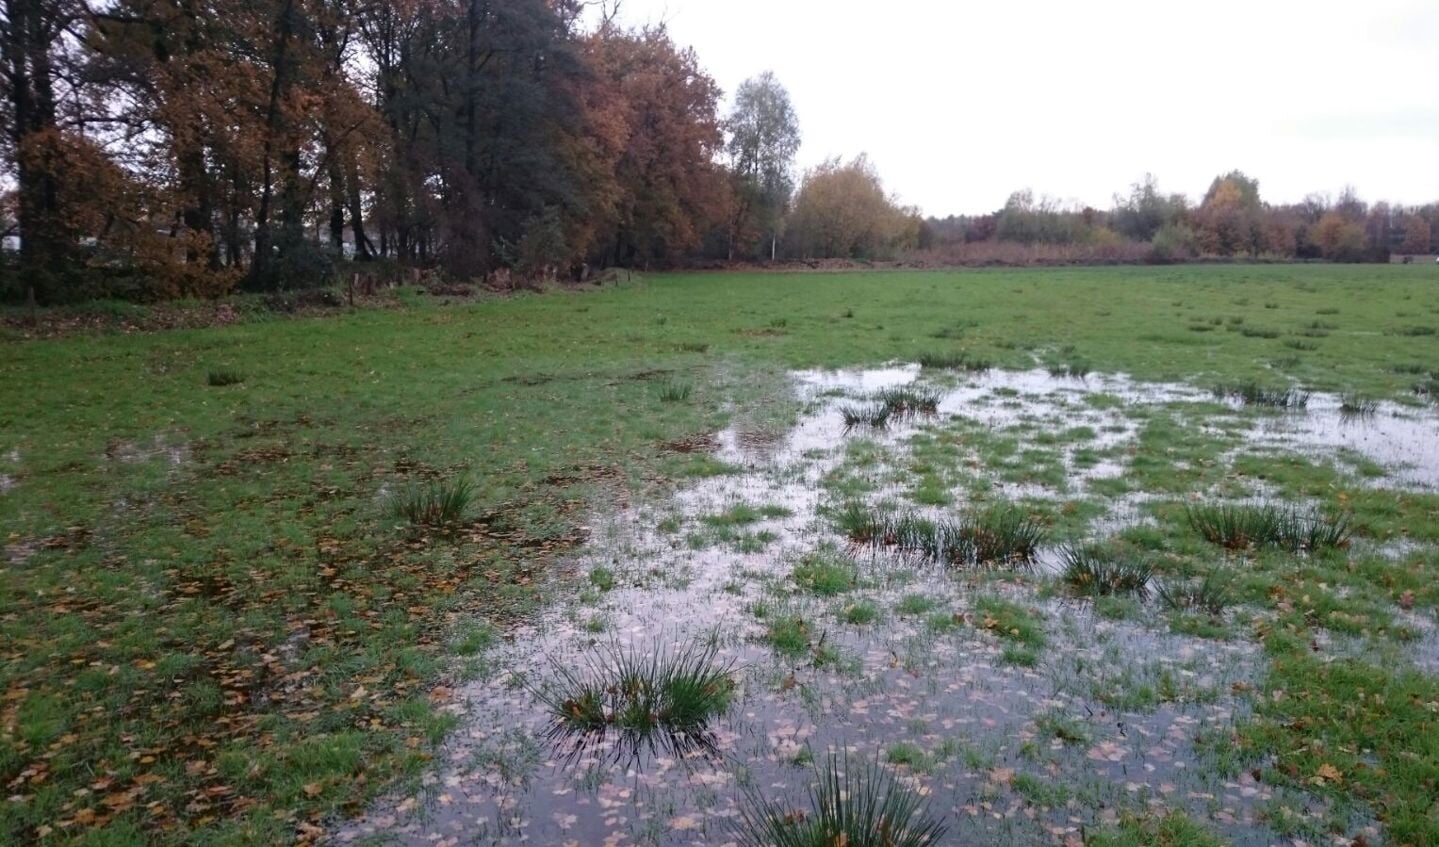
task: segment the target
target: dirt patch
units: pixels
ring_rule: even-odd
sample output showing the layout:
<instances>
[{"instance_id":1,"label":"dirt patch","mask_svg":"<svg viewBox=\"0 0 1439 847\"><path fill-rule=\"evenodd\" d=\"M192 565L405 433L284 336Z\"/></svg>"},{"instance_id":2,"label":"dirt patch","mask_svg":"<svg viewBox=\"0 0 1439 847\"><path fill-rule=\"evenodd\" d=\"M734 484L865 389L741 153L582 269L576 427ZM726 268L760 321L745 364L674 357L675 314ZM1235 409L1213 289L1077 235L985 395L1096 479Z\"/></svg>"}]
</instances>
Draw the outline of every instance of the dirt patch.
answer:
<instances>
[{"instance_id":1,"label":"dirt patch","mask_svg":"<svg viewBox=\"0 0 1439 847\"><path fill-rule=\"evenodd\" d=\"M673 440L660 442L660 448L663 452L681 454L710 453L719 449L719 440L713 433L699 433Z\"/></svg>"}]
</instances>

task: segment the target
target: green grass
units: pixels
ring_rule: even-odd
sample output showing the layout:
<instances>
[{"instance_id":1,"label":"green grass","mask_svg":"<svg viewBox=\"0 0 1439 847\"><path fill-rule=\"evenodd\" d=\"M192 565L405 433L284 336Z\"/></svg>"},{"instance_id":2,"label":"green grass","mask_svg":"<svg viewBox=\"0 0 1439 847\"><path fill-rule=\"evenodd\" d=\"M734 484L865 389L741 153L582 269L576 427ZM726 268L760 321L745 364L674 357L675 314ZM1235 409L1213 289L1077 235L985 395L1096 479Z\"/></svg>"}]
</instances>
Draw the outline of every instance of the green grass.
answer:
<instances>
[{"instance_id":1,"label":"green grass","mask_svg":"<svg viewBox=\"0 0 1439 847\"><path fill-rule=\"evenodd\" d=\"M1256 700L1257 715L1238 729L1239 755L1265 765L1265 781L1295 786L1344 804L1369 803L1375 807L1391 844L1439 844L1439 706L1439 680L1411 668L1386 668L1350 658L1328 663L1300 650L1281 649L1263 686L1266 695Z\"/></svg>"},{"instance_id":2,"label":"green grass","mask_svg":"<svg viewBox=\"0 0 1439 847\"><path fill-rule=\"evenodd\" d=\"M244 380L244 376L241 372L231 369L215 369L208 372L206 380L207 384L212 387L226 387L241 384Z\"/></svg>"},{"instance_id":3,"label":"green grass","mask_svg":"<svg viewBox=\"0 0 1439 847\"><path fill-rule=\"evenodd\" d=\"M768 519L785 517L793 514L788 508L774 504L762 504L736 503L720 512L702 517L703 522L710 526L720 528L730 528L746 526Z\"/></svg>"},{"instance_id":4,"label":"green grass","mask_svg":"<svg viewBox=\"0 0 1439 847\"><path fill-rule=\"evenodd\" d=\"M1142 816L1126 815L1119 823L1091 833L1084 843L1086 847L1221 847L1225 842L1181 812L1172 812L1159 816Z\"/></svg>"},{"instance_id":5,"label":"green grass","mask_svg":"<svg viewBox=\"0 0 1439 847\"><path fill-rule=\"evenodd\" d=\"M822 551L808 554L793 568L791 575L795 583L804 590L822 596L833 596L849 591L856 585L858 578L858 569L852 560L831 551Z\"/></svg>"},{"instance_id":6,"label":"green grass","mask_svg":"<svg viewBox=\"0 0 1439 847\"><path fill-rule=\"evenodd\" d=\"M807 809L797 814L792 805L774 798L766 791L751 787L746 791L737 826L737 842L744 847L927 847L941 843L947 828L942 819L930 814L925 799L876 762L855 760L832 753L823 764L816 764L806 791Z\"/></svg>"},{"instance_id":7,"label":"green grass","mask_svg":"<svg viewBox=\"0 0 1439 847\"><path fill-rule=\"evenodd\" d=\"M865 600L859 600L844 607L841 611L840 618L847 624L857 626L868 626L878 621L881 616L881 611L877 605L871 601Z\"/></svg>"},{"instance_id":8,"label":"green grass","mask_svg":"<svg viewBox=\"0 0 1439 847\"><path fill-rule=\"evenodd\" d=\"M1201 385L1279 384L1268 362L1287 355L1286 384L1413 404L1439 396L1436 337L1409 333L1434 291L1430 266L1239 265L828 274L671 274L586 292L563 291L444 306L426 298L320 318L247 316L220 328L28 341L0 328L0 457L16 450L15 485L0 495L0 527L26 555L17 565L0 558L0 690L10 695L0 727L0 780L17 799L0 805L0 844L33 842L38 827L93 814L95 837L117 844L279 843L294 840L294 820L326 820L420 774L454 721L431 695L452 657L446 622L461 619L499 629L536 608L549 564L581 538L587 508L607 505L618 487L739 472L710 454L675 455L662 445L732 423L786 427L794 412L784 370L915 361L926 346L937 348L923 363L931 368L1033 367L1036 350L1079 349L1094 371ZM1143 490L1183 491L1220 480L1212 460L1226 444L1157 417L1146 424L1131 480ZM1376 538L1433 537L1438 512L1431 497L1385 492L1325 485L1313 494L1331 514L1353 507L1355 527ZM476 484L463 532L419 533L396 527L384 495L418 479L451 479L463 472ZM1264 325L1329 333L1312 352L1232 331L1190 332L1232 312L1237 297L1279 306L1264 312ZM1372 571L1371 590L1430 596L1432 568L1409 564ZM134 805L114 808L90 787L102 772ZM244 376L243 389L208 388L214 362ZM941 343L928 334L963 319L963 341ZM784 332L752 332L775 315L785 316ZM691 389L682 400L666 400L668 379ZM191 802L222 787L226 802ZM1321 312L1332 330L1305 327Z\"/></svg>"},{"instance_id":9,"label":"green grass","mask_svg":"<svg viewBox=\"0 0 1439 847\"><path fill-rule=\"evenodd\" d=\"M672 379L661 384L658 390L658 397L662 402L673 403L681 403L689 400L693 391L693 384L683 380Z\"/></svg>"},{"instance_id":10,"label":"green grass","mask_svg":"<svg viewBox=\"0 0 1439 847\"><path fill-rule=\"evenodd\" d=\"M941 602L937 599L927 595L913 594L903 596L896 606L896 611L902 615L915 616L927 614L940 606Z\"/></svg>"},{"instance_id":11,"label":"green grass","mask_svg":"<svg viewBox=\"0 0 1439 847\"><path fill-rule=\"evenodd\" d=\"M812 631L809 622L798 612L782 611L765 616L765 640L777 653L792 658L802 656L810 652Z\"/></svg>"},{"instance_id":12,"label":"green grass","mask_svg":"<svg viewBox=\"0 0 1439 847\"><path fill-rule=\"evenodd\" d=\"M1038 612L1014 602L993 595L982 595L974 600L974 626L998 636L1004 644L1002 656L1007 663L1030 667L1037 663L1039 652L1048 644L1043 620Z\"/></svg>"}]
</instances>

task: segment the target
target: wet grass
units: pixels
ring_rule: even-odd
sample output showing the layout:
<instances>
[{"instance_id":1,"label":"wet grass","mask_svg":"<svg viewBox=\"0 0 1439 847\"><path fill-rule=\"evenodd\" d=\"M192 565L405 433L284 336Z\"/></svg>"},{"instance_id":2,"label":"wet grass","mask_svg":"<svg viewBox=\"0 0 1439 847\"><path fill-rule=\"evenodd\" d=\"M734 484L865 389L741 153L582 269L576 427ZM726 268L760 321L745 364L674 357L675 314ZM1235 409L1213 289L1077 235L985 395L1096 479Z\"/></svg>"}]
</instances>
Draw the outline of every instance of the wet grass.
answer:
<instances>
[{"instance_id":1,"label":"wet grass","mask_svg":"<svg viewBox=\"0 0 1439 847\"><path fill-rule=\"evenodd\" d=\"M847 624L855 626L868 626L878 621L881 617L881 611L877 604L868 600L860 600L845 606L842 610L840 616L841 620Z\"/></svg>"},{"instance_id":2,"label":"wet grass","mask_svg":"<svg viewBox=\"0 0 1439 847\"><path fill-rule=\"evenodd\" d=\"M1234 603L1235 597L1231 587L1232 579L1215 573L1211 573L1198 580L1165 580L1156 584L1156 592L1161 602L1172 611L1183 613L1198 612L1217 619L1222 617L1227 609Z\"/></svg>"},{"instance_id":3,"label":"wet grass","mask_svg":"<svg viewBox=\"0 0 1439 847\"><path fill-rule=\"evenodd\" d=\"M923 368L937 370L946 370L979 373L987 371L994 367L993 361L965 352L927 352L917 356L916 360Z\"/></svg>"},{"instance_id":4,"label":"wet grass","mask_svg":"<svg viewBox=\"0 0 1439 847\"><path fill-rule=\"evenodd\" d=\"M451 526L462 521L475 496L474 484L466 476L452 479L409 484L391 497L390 508L391 513L417 527L438 527Z\"/></svg>"},{"instance_id":5,"label":"wet grass","mask_svg":"<svg viewBox=\"0 0 1439 847\"><path fill-rule=\"evenodd\" d=\"M1108 596L1120 594L1145 592L1154 572L1153 564L1136 554L1110 545L1092 544L1066 547L1062 553L1064 565L1061 577L1076 592L1092 596Z\"/></svg>"},{"instance_id":6,"label":"wet grass","mask_svg":"<svg viewBox=\"0 0 1439 847\"><path fill-rule=\"evenodd\" d=\"M836 527L855 544L894 549L903 553L917 554L935 562L959 566L1023 567L1031 564L1046 535L1045 527L1027 512L1015 506L999 504L968 512L957 518L933 518L911 514L894 515L857 504L847 504L836 513L834 520Z\"/></svg>"},{"instance_id":7,"label":"wet grass","mask_svg":"<svg viewBox=\"0 0 1439 847\"><path fill-rule=\"evenodd\" d=\"M1293 552L1318 552L1330 549L1342 549L1348 545L1352 529L1350 519L1345 515L1329 516L1316 511L1304 512L1295 508L1269 504L1223 504L1187 507L1185 514L1189 526L1207 541L1230 550L1248 550L1271 547Z\"/></svg>"},{"instance_id":8,"label":"wet grass","mask_svg":"<svg viewBox=\"0 0 1439 847\"><path fill-rule=\"evenodd\" d=\"M687 732L698 730L729 707L735 686L733 664L719 658L718 647L713 641L697 640L676 648L655 647L643 650L612 645L591 659L585 672L557 662L553 664L556 682L535 688L536 694L559 724L575 730L592 731L616 728L641 733L660 731Z\"/></svg>"},{"instance_id":9,"label":"wet grass","mask_svg":"<svg viewBox=\"0 0 1439 847\"><path fill-rule=\"evenodd\" d=\"M1128 814L1117 824L1096 830L1085 840L1085 847L1223 847L1223 840L1181 812L1172 812L1162 815L1141 817Z\"/></svg>"},{"instance_id":10,"label":"wet grass","mask_svg":"<svg viewBox=\"0 0 1439 847\"><path fill-rule=\"evenodd\" d=\"M791 576L797 586L806 591L821 596L834 596L852 590L858 581L858 570L853 561L839 554L831 552L817 552L806 555L792 570Z\"/></svg>"},{"instance_id":11,"label":"wet grass","mask_svg":"<svg viewBox=\"0 0 1439 847\"><path fill-rule=\"evenodd\" d=\"M763 520L787 517L793 513L788 508L774 504L765 504L757 505L746 503L737 503L720 512L704 516L701 521L710 527L727 528L748 526Z\"/></svg>"},{"instance_id":12,"label":"wet grass","mask_svg":"<svg viewBox=\"0 0 1439 847\"><path fill-rule=\"evenodd\" d=\"M1376 413L1378 408L1378 401L1374 399L1355 392L1346 392L1341 397L1340 413L1352 417L1363 417L1370 416Z\"/></svg>"},{"instance_id":13,"label":"wet grass","mask_svg":"<svg viewBox=\"0 0 1439 847\"><path fill-rule=\"evenodd\" d=\"M1347 806L1365 802L1375 804L1391 844L1439 844L1439 686L1435 677L1407 667L1384 667L1353 659L1327 660L1301 648L1302 638L1287 645L1267 645L1276 658L1265 684L1266 696L1256 699L1257 719L1240 727L1237 737L1241 760L1263 764L1265 781L1299 787Z\"/></svg>"},{"instance_id":14,"label":"wet grass","mask_svg":"<svg viewBox=\"0 0 1439 847\"><path fill-rule=\"evenodd\" d=\"M919 415L932 415L936 413L942 394L938 389L926 386L898 386L880 390L871 395L869 399L879 404L889 411L891 417L907 417Z\"/></svg>"},{"instance_id":15,"label":"wet grass","mask_svg":"<svg viewBox=\"0 0 1439 847\"><path fill-rule=\"evenodd\" d=\"M882 429L888 426L894 416L893 409L882 403L842 404L838 410L844 423L846 430L852 430L857 428L866 427L874 429Z\"/></svg>"},{"instance_id":16,"label":"wet grass","mask_svg":"<svg viewBox=\"0 0 1439 847\"><path fill-rule=\"evenodd\" d=\"M811 626L804 616L798 612L789 610L768 611L762 616L765 622L765 640L776 652L792 658L802 656L810 651L811 643Z\"/></svg>"},{"instance_id":17,"label":"wet grass","mask_svg":"<svg viewBox=\"0 0 1439 847\"><path fill-rule=\"evenodd\" d=\"M741 808L737 839L741 847L928 847L942 842L947 829L943 820L932 815L924 798L877 762L857 760L831 753L824 762L815 764L806 792L807 805L798 811L784 799L776 799L767 791L751 787Z\"/></svg>"},{"instance_id":18,"label":"wet grass","mask_svg":"<svg viewBox=\"0 0 1439 847\"><path fill-rule=\"evenodd\" d=\"M1002 656L1006 662L1026 667L1032 667L1037 664L1039 652L1046 646L1047 640L1043 620L1035 611L1012 601L992 595L983 595L974 600L975 615L974 623L977 628L995 634L1004 644Z\"/></svg>"},{"instance_id":19,"label":"wet grass","mask_svg":"<svg viewBox=\"0 0 1439 847\"><path fill-rule=\"evenodd\" d=\"M1291 387L1280 387L1266 386L1256 382L1242 382L1238 383L1217 385L1212 390L1215 397L1236 399L1247 405L1281 409L1296 410L1307 407L1310 397L1308 392Z\"/></svg>"}]
</instances>

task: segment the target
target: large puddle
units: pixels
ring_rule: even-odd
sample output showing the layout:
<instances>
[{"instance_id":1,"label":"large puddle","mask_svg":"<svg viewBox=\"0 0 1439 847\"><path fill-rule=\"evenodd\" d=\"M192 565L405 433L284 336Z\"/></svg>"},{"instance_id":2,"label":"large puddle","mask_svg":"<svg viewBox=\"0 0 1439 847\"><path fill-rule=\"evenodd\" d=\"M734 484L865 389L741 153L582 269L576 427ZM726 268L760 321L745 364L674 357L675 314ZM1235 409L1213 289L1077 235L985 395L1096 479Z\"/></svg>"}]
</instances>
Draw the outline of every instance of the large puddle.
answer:
<instances>
[{"instance_id":1,"label":"large puddle","mask_svg":"<svg viewBox=\"0 0 1439 847\"><path fill-rule=\"evenodd\" d=\"M1088 603L1040 590L1044 572L1007 577L951 571L880 552L858 552L859 585L832 597L799 590L790 575L796 561L819 548L844 548L825 511L854 491L837 492L835 475L870 475L863 497L872 502L905 496L899 478L921 445L955 431L1014 438L1016 462L1037 446L1059 467L1060 485L1006 477L965 456L959 464L985 480L985 496L1005 499L1090 497L1105 507L1088 525L1091 536L1139 519L1143 494L1107 491L1101 481L1122 477L1148 411L1204 409L1201 427L1223 433L1245 451L1286 451L1348 467L1359 457L1383 468L1363 482L1392 488L1439 489L1439 421L1432 412L1387 405L1359 418L1342 415L1337 397L1315 396L1304 413L1258 413L1225 404L1190 386L1144 384L1120 377L1056 378L1043 371L988 373L943 381L939 414L873 431L846 429L839 407L873 391L922 379L917 367L796 373L794 385L808 409L790 431L776 438L732 429L718 435L718 458L744 470L682 487L670 502L626 506L593 517L591 541L560 579L582 586L488 653L478 679L460 688L453 707L463 720L420 796L392 798L338 833L341 842L371 836L406 844L721 844L731 840L746 788L794 800L810 776L803 762L835 748L889 761L950 823L949 843L1062 843L1127 811L1182 808L1238 845L1279 842L1265 821L1277 790L1249 779L1219 779L1195 752L1195 738L1227 733L1238 716L1232 691L1255 677L1263 660L1254 644L1172 635L1164 625L1101 618ZM534 691L564 667L583 668L602 650L673 648L707 638L738 668L735 704L702 735L633 741L620 734L573 736L558 732ZM1006 661L1002 640L976 624L975 601L982 596L1012 599L1043 617L1048 642L1031 668ZM766 622L778 614L804 618L811 649L785 657L764 641ZM613 575L613 588L591 587L586 577L599 568ZM757 508L746 522L721 521L739 503ZM856 462L851 450L862 443L878 459ZM1366 821L1354 821L1354 831L1376 837ZM852 613L857 605L873 609L873 621Z\"/></svg>"}]
</instances>

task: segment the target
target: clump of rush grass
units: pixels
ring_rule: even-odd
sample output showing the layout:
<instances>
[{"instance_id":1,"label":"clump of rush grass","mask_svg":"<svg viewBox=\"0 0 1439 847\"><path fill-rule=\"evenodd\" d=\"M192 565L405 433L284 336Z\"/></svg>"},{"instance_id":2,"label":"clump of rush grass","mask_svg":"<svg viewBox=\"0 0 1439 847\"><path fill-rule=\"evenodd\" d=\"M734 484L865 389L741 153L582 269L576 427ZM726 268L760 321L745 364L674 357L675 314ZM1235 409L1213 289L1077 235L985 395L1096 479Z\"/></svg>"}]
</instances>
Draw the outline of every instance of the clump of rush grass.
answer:
<instances>
[{"instance_id":1,"label":"clump of rush grass","mask_svg":"<svg viewBox=\"0 0 1439 847\"><path fill-rule=\"evenodd\" d=\"M816 763L807 791L807 808L796 809L757 786L747 787L737 824L736 840L741 847L927 847L941 843L947 830L942 818L933 817L924 798L876 761L852 762L846 754L830 754L824 764Z\"/></svg>"},{"instance_id":2,"label":"clump of rush grass","mask_svg":"<svg viewBox=\"0 0 1439 847\"><path fill-rule=\"evenodd\" d=\"M992 362L964 352L932 352L918 356L918 362L922 368L938 370L953 370L969 372L982 372L990 370L993 366Z\"/></svg>"},{"instance_id":3,"label":"clump of rush grass","mask_svg":"<svg viewBox=\"0 0 1439 847\"><path fill-rule=\"evenodd\" d=\"M1086 362L1075 360L1051 365L1047 369L1050 376L1057 378L1083 379L1091 373L1092 367Z\"/></svg>"},{"instance_id":4,"label":"clump of rush grass","mask_svg":"<svg viewBox=\"0 0 1439 847\"><path fill-rule=\"evenodd\" d=\"M207 372L207 384L212 387L224 387L236 385L242 383L245 377L241 372L231 369L214 369Z\"/></svg>"},{"instance_id":5,"label":"clump of rush grass","mask_svg":"<svg viewBox=\"0 0 1439 847\"><path fill-rule=\"evenodd\" d=\"M866 403L862 404L842 404L838 410L843 420L846 430L867 426L871 428L882 429L888 425L893 415L892 409L882 403Z\"/></svg>"},{"instance_id":6,"label":"clump of rush grass","mask_svg":"<svg viewBox=\"0 0 1439 847\"><path fill-rule=\"evenodd\" d=\"M935 414L942 398L941 392L934 388L919 386L899 386L880 390L871 395L869 399L885 407L891 416L898 417Z\"/></svg>"},{"instance_id":7,"label":"clump of rush grass","mask_svg":"<svg viewBox=\"0 0 1439 847\"><path fill-rule=\"evenodd\" d=\"M474 486L467 477L458 477L453 479L411 484L392 496L390 504L391 513L415 526L438 527L456 524L462 520L474 496Z\"/></svg>"},{"instance_id":8,"label":"clump of rush grass","mask_svg":"<svg viewBox=\"0 0 1439 847\"><path fill-rule=\"evenodd\" d=\"M613 645L590 659L586 668L577 669L570 664L555 662L556 682L534 690L559 725L575 731L601 731L612 727L642 734L655 731L690 732L702 730L710 719L721 714L729 707L735 687L733 663L718 658L718 643L713 639L694 640L677 649L634 650Z\"/></svg>"},{"instance_id":9,"label":"clump of rush grass","mask_svg":"<svg viewBox=\"0 0 1439 847\"><path fill-rule=\"evenodd\" d=\"M1342 415L1350 417L1361 417L1374 415L1378 408L1378 401L1354 392L1348 392L1341 396L1340 411Z\"/></svg>"},{"instance_id":10,"label":"clump of rush grass","mask_svg":"<svg viewBox=\"0 0 1439 847\"><path fill-rule=\"evenodd\" d=\"M1186 516L1189 526L1208 541L1231 550L1241 550L1273 547L1293 552L1312 552L1346 547L1352 530L1347 516L1327 516L1317 511L1305 513L1296 509L1269 504L1222 504L1187 507Z\"/></svg>"},{"instance_id":11,"label":"clump of rush grass","mask_svg":"<svg viewBox=\"0 0 1439 847\"><path fill-rule=\"evenodd\" d=\"M1266 387L1254 381L1234 384L1215 386L1213 393L1216 397L1238 399L1244 404L1286 409L1302 409L1306 407L1311 396L1308 392L1290 387Z\"/></svg>"},{"instance_id":12,"label":"clump of rush grass","mask_svg":"<svg viewBox=\"0 0 1439 847\"><path fill-rule=\"evenodd\" d=\"M693 390L693 385L687 381L676 379L671 379L661 384L658 390L659 399L663 402L672 403L687 402L691 395Z\"/></svg>"},{"instance_id":13,"label":"clump of rush grass","mask_svg":"<svg viewBox=\"0 0 1439 847\"><path fill-rule=\"evenodd\" d=\"M1413 388L1414 392L1419 396L1426 397L1435 402L1439 402L1439 372L1436 372L1427 379L1416 382Z\"/></svg>"},{"instance_id":14,"label":"clump of rush grass","mask_svg":"<svg viewBox=\"0 0 1439 847\"><path fill-rule=\"evenodd\" d=\"M1009 505L995 505L965 517L962 530L972 540L974 561L979 564L1027 564L1032 562L1045 536L1044 527L1023 510Z\"/></svg>"},{"instance_id":15,"label":"clump of rush grass","mask_svg":"<svg viewBox=\"0 0 1439 847\"><path fill-rule=\"evenodd\" d=\"M1031 564L1045 536L1044 527L1020 508L1001 504L965 514L956 519L937 519L911 514L896 516L881 514L857 505L846 506L836 517L836 525L855 544L894 548L902 552L917 554L933 561L951 565L1020 566Z\"/></svg>"},{"instance_id":16,"label":"clump of rush grass","mask_svg":"<svg viewBox=\"0 0 1439 847\"><path fill-rule=\"evenodd\" d=\"M1064 569L1061 576L1075 591L1094 596L1104 596L1145 591L1153 575L1153 565L1146 560L1126 555L1121 550L1109 545L1088 545L1081 547L1068 547L1063 551Z\"/></svg>"},{"instance_id":17,"label":"clump of rush grass","mask_svg":"<svg viewBox=\"0 0 1439 847\"><path fill-rule=\"evenodd\" d=\"M1156 592L1164 605L1174 611L1183 612L1200 612L1219 619L1233 602L1228 580L1212 572L1201 580L1167 581L1156 585Z\"/></svg>"},{"instance_id":18,"label":"clump of rush grass","mask_svg":"<svg viewBox=\"0 0 1439 847\"><path fill-rule=\"evenodd\" d=\"M849 502L835 512L832 520L836 529L853 543L863 545L875 543L883 537L890 521L886 515L857 502Z\"/></svg>"}]
</instances>

